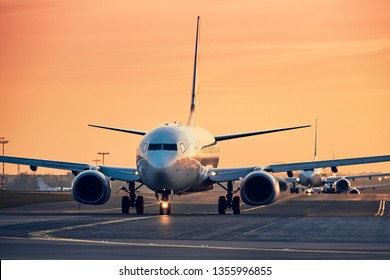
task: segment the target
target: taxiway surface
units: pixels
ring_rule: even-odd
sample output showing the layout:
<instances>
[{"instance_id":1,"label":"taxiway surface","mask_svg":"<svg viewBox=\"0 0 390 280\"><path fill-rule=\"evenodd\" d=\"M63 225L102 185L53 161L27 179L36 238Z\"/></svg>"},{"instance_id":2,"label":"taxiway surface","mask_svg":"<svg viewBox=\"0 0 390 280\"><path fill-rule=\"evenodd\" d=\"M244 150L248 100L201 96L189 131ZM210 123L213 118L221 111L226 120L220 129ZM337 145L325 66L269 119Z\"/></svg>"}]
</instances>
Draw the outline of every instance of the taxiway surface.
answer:
<instances>
[{"instance_id":1,"label":"taxiway surface","mask_svg":"<svg viewBox=\"0 0 390 280\"><path fill-rule=\"evenodd\" d=\"M173 198L172 215L157 216L158 205L152 194L146 196L145 215L120 215L120 195L114 195L107 204L100 206L92 206L80 205L75 202L68 202L37 204L14 208L0 209L0 259L7 259L248 259L390 259L390 212L386 207L386 201L390 201L390 194L332 195L323 194L310 196L283 194L277 202L266 206L254 207L243 205L241 215L218 215L216 202L220 193L213 192Z\"/></svg>"}]
</instances>

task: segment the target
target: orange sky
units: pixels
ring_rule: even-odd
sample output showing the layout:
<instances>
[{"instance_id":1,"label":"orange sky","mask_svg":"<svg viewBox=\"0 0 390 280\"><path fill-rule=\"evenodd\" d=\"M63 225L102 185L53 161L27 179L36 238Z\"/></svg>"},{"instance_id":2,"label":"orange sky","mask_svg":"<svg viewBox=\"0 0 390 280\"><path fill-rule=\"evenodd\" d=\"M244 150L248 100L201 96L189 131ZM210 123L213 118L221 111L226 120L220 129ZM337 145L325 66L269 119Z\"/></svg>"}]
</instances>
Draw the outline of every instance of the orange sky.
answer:
<instances>
[{"instance_id":1,"label":"orange sky","mask_svg":"<svg viewBox=\"0 0 390 280\"><path fill-rule=\"evenodd\" d=\"M332 159L334 145L336 158L390 154L390 13L390 2L386 0L312 1L178 1L146 1L6 0L0 0L0 135L11 141L6 147L6 155L91 163L99 150L112 153L106 158L106 164L135 167L135 149L141 137L90 128L86 124L91 123L141 130L148 130L162 123L176 121L187 122L192 78L196 16L201 15L200 64L199 71L200 99L200 124L214 134L223 134L304 124L313 124L319 118L319 159ZM221 166L241 166L313 160L314 128L250 138L221 143ZM390 163L339 169L346 172L390 171ZM15 168L7 164L6 171L15 172Z\"/></svg>"}]
</instances>

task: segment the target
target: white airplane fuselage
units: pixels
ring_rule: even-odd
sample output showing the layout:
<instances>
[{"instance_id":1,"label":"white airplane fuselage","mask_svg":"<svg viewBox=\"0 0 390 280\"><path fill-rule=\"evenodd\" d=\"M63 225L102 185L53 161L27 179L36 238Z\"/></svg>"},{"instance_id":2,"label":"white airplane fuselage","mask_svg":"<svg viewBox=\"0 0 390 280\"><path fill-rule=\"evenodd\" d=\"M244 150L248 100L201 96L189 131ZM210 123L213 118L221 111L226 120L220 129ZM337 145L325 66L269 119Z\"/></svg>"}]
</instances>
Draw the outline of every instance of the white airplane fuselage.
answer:
<instances>
[{"instance_id":1,"label":"white airplane fuselage","mask_svg":"<svg viewBox=\"0 0 390 280\"><path fill-rule=\"evenodd\" d=\"M213 188L211 184L207 182L207 169L217 167L219 160L219 149L216 141L212 134L202 128L174 123L160 126L152 130L143 137L138 147L136 163L140 178L145 185L156 193L163 192L170 192L176 194L181 194L186 192L203 191Z\"/></svg>"},{"instance_id":2,"label":"white airplane fuselage","mask_svg":"<svg viewBox=\"0 0 390 280\"><path fill-rule=\"evenodd\" d=\"M320 169L316 169L312 170L303 170L298 173L299 182L302 186L311 187L317 187L322 186L324 185L324 181L320 171Z\"/></svg>"}]
</instances>

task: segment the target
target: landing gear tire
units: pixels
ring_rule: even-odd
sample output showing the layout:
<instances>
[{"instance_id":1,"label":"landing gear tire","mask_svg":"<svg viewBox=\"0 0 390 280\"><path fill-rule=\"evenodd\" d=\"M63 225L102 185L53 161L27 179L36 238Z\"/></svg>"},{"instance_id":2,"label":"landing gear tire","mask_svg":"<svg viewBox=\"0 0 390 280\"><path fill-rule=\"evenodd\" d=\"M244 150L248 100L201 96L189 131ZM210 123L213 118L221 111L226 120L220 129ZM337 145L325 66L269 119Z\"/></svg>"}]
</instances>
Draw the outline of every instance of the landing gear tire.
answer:
<instances>
[{"instance_id":1,"label":"landing gear tire","mask_svg":"<svg viewBox=\"0 0 390 280\"><path fill-rule=\"evenodd\" d=\"M218 202L218 214L223 215L227 214L226 213L226 210L227 206L226 197L222 196L220 196Z\"/></svg>"},{"instance_id":2,"label":"landing gear tire","mask_svg":"<svg viewBox=\"0 0 390 280\"><path fill-rule=\"evenodd\" d=\"M241 204L240 197L237 196L233 198L232 206L233 214L237 215L240 214L240 208Z\"/></svg>"},{"instance_id":3,"label":"landing gear tire","mask_svg":"<svg viewBox=\"0 0 390 280\"><path fill-rule=\"evenodd\" d=\"M144 197L142 196L138 196L136 200L136 204L135 206L137 215L138 214L144 214Z\"/></svg>"},{"instance_id":4,"label":"landing gear tire","mask_svg":"<svg viewBox=\"0 0 390 280\"><path fill-rule=\"evenodd\" d=\"M129 214L130 202L130 200L128 196L123 196L122 199L122 205L121 203L122 209L122 214Z\"/></svg>"},{"instance_id":5,"label":"landing gear tire","mask_svg":"<svg viewBox=\"0 0 390 280\"><path fill-rule=\"evenodd\" d=\"M171 203L168 203L167 214L167 215L171 215Z\"/></svg>"}]
</instances>

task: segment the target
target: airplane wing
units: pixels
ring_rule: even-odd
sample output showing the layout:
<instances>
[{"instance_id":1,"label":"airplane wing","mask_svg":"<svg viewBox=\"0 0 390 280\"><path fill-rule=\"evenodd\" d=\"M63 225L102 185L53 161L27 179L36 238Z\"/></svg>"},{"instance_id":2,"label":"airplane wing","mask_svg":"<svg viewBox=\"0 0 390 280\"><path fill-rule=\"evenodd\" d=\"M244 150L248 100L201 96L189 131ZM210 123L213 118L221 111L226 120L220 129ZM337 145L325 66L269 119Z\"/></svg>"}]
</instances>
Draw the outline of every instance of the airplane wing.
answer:
<instances>
[{"instance_id":1,"label":"airplane wing","mask_svg":"<svg viewBox=\"0 0 390 280\"><path fill-rule=\"evenodd\" d=\"M342 178L354 180L356 179L367 178L371 179L373 177L381 177L390 176L390 173L375 173L371 174L354 175L344 176L330 176L325 178L325 182L328 183L333 183L337 181Z\"/></svg>"},{"instance_id":2,"label":"airplane wing","mask_svg":"<svg viewBox=\"0 0 390 280\"><path fill-rule=\"evenodd\" d=\"M364 190L369 189L374 189L386 187L390 187L390 186L388 183L387 185L383 185L369 186L360 186L355 188L362 191Z\"/></svg>"},{"instance_id":3,"label":"airplane wing","mask_svg":"<svg viewBox=\"0 0 390 280\"><path fill-rule=\"evenodd\" d=\"M302 162L283 164L273 164L264 166L260 166L237 168L213 168L208 170L208 179L212 182L223 182L239 180L244 178L245 176L254 171L264 171L273 173L293 171L300 170L307 170L319 168L351 165L384 162L390 161L390 155L386 155L380 156L365 157L330 160L316 161Z\"/></svg>"},{"instance_id":4,"label":"airplane wing","mask_svg":"<svg viewBox=\"0 0 390 280\"><path fill-rule=\"evenodd\" d=\"M352 158L332 160L313 161L284 164L279 164L269 165L262 168L265 171L276 173L277 172L283 172L301 170L309 170L319 168L332 167L352 165L373 163L386 162L390 161L390 155L386 155L382 156L362 157L356 158Z\"/></svg>"},{"instance_id":5,"label":"airplane wing","mask_svg":"<svg viewBox=\"0 0 390 280\"><path fill-rule=\"evenodd\" d=\"M245 167L241 168L213 168L208 170L208 178L213 182L223 182L234 181L243 179L246 175L254 171L259 170L255 167Z\"/></svg>"},{"instance_id":6,"label":"airplane wing","mask_svg":"<svg viewBox=\"0 0 390 280\"><path fill-rule=\"evenodd\" d=\"M36 171L38 167L52 168L55 169L67 170L71 171L75 173L90 169L94 165L88 164L67 162L46 160L39 159L25 158L2 156L0 156L0 162L15 164L28 165L34 171ZM129 181L138 181L140 178L135 168L113 167L110 166L96 165L103 174L108 177L112 180Z\"/></svg>"}]
</instances>

